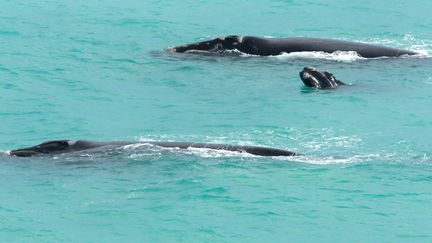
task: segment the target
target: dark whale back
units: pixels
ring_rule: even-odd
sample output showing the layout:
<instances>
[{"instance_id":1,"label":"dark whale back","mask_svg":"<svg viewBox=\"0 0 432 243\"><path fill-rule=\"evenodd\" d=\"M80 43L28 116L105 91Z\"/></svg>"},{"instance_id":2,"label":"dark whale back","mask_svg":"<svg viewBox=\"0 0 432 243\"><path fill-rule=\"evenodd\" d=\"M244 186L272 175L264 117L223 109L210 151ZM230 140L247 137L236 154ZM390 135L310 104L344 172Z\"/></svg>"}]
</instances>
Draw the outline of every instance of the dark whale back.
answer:
<instances>
[{"instance_id":1,"label":"dark whale back","mask_svg":"<svg viewBox=\"0 0 432 243\"><path fill-rule=\"evenodd\" d=\"M278 55L284 52L288 53L292 52L307 51L320 51L328 53L332 53L338 51L355 51L361 56L366 58L387 57L396 57L404 55L412 55L416 54L415 52L369 44L354 42L340 40L313 38L303 38L299 37L289 38L269 38L251 37L248 36L244 37L240 51L253 51L251 54L262 55Z\"/></svg>"}]
</instances>

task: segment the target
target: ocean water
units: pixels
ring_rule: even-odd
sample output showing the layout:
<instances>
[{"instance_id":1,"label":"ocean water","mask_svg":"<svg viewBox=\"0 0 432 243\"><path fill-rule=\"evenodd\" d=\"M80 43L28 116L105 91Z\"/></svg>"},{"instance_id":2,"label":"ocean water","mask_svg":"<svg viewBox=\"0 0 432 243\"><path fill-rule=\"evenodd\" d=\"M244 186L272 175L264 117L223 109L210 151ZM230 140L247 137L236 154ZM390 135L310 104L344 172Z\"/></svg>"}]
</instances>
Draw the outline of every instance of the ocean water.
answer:
<instances>
[{"instance_id":1,"label":"ocean water","mask_svg":"<svg viewBox=\"0 0 432 243\"><path fill-rule=\"evenodd\" d=\"M275 0L259 1L186 1L114 0L38 1L0 0L0 152L53 139L197 141L270 146L299 152L305 156L281 159L199 149L183 150L138 146L129 146L92 153L35 158L0 157L0 242L287 242L432 242L432 151L430 136L432 132L432 2L428 0L408 1ZM317 53L286 54L272 57L239 56L227 57L180 55L166 53L165 48L230 34L282 37L297 36L331 38L378 44L418 51L420 55L414 57L363 59L352 53L327 54ZM353 85L333 90L314 90L305 88L298 75L303 66L312 66L331 72L339 79Z\"/></svg>"}]
</instances>

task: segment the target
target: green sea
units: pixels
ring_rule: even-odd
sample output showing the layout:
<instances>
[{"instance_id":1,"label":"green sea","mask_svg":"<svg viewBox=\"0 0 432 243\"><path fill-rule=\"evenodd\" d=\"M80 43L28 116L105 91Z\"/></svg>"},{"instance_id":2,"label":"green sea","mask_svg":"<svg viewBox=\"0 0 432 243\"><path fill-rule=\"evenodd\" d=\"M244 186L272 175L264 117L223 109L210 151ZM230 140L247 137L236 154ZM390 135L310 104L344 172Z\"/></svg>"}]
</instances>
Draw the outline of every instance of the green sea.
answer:
<instances>
[{"instance_id":1,"label":"green sea","mask_svg":"<svg viewBox=\"0 0 432 243\"><path fill-rule=\"evenodd\" d=\"M52 1L0 0L0 152L0 242L432 242L432 236L432 109L432 0L407 1L277 0L202 1L100 0ZM351 53L294 53L268 57L248 56L198 56L167 53L166 48L232 34L277 37L318 37L363 42L417 51L422 54L412 57L365 59ZM84 139L100 141L135 140L188 141L267 146L298 152L304 156L285 158L276 158L201 149L167 149L144 146L127 146L94 153L67 154L32 158L17 158L5 154L11 149L30 146L54 139ZM315 90L304 87L298 74L306 65L332 72L338 79L353 85L332 90Z\"/></svg>"}]
</instances>

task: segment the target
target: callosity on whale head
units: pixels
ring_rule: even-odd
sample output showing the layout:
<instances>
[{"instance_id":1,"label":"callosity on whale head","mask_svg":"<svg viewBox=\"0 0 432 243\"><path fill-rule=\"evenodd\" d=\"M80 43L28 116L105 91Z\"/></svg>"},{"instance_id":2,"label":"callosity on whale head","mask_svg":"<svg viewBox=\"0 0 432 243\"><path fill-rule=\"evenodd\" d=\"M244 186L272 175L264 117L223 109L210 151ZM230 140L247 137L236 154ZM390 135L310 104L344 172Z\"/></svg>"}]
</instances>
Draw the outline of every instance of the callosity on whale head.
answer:
<instances>
[{"instance_id":1,"label":"callosity on whale head","mask_svg":"<svg viewBox=\"0 0 432 243\"><path fill-rule=\"evenodd\" d=\"M239 36L233 35L231 36L221 37L211 40L200 42L185 45L177 46L171 49L173 52L186 53L198 53L205 52L203 53L215 52L219 52L227 50L233 50L235 49L237 44L241 42L242 38Z\"/></svg>"},{"instance_id":2,"label":"callosity on whale head","mask_svg":"<svg viewBox=\"0 0 432 243\"><path fill-rule=\"evenodd\" d=\"M322 89L331 88L335 88L340 85L344 85L346 84L341 81L337 80L334 75L326 71L319 71L318 69L311 67L305 67L300 73L300 77L304 84L309 87L313 87Z\"/></svg>"},{"instance_id":3,"label":"callosity on whale head","mask_svg":"<svg viewBox=\"0 0 432 243\"><path fill-rule=\"evenodd\" d=\"M73 143L73 141L67 140L53 140L55 141L51 141L45 142L35 146L19 149L14 150L10 151L10 155L12 155L20 157L28 157L37 155L55 153L59 153L66 152L70 147Z\"/></svg>"}]
</instances>

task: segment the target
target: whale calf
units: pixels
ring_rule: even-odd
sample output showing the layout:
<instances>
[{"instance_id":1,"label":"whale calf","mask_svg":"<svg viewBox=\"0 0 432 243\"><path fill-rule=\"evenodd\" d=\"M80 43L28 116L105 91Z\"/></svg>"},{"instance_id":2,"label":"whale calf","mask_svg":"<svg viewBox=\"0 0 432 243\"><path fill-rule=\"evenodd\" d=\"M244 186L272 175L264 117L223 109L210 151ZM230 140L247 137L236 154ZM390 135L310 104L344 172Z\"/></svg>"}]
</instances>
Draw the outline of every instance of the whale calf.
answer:
<instances>
[{"instance_id":1,"label":"whale calf","mask_svg":"<svg viewBox=\"0 0 432 243\"><path fill-rule=\"evenodd\" d=\"M393 48L370 44L332 39L310 38L297 37L287 38L270 38L250 36L245 36L231 35L224 37L219 37L215 39L189 44L174 47L169 49L174 52L199 54L208 53L220 53L232 50L237 50L243 53L254 55L264 56L279 55L283 53L300 52L309 52L316 51L330 53L341 51L354 51L363 58L392 57L398 57L404 55L414 55L418 53L412 51Z\"/></svg>"},{"instance_id":2,"label":"whale calf","mask_svg":"<svg viewBox=\"0 0 432 243\"><path fill-rule=\"evenodd\" d=\"M210 143L177 142L147 141L125 141L103 142L99 142L83 140L55 140L51 141L47 141L35 146L12 150L8 153L13 156L26 157L54 154L60 154L79 151L106 146L122 146L134 144L149 144L161 147L186 149L191 148L202 148L209 149L230 151L242 153L247 153L260 156L295 156L300 154L286 150L267 147L255 146L222 144Z\"/></svg>"},{"instance_id":3,"label":"whale calf","mask_svg":"<svg viewBox=\"0 0 432 243\"><path fill-rule=\"evenodd\" d=\"M342 85L346 85L345 83L341 81L336 79L336 77L332 74L326 71L319 71L318 69L311 67L304 67L304 69L299 73L300 77L304 84L308 87L314 87L320 89L324 89L335 88L338 86Z\"/></svg>"}]
</instances>

